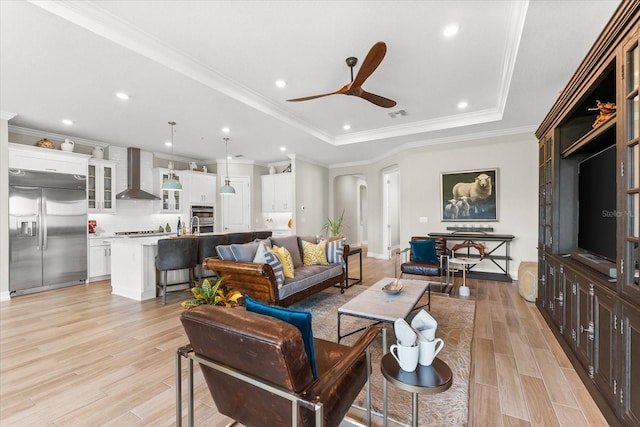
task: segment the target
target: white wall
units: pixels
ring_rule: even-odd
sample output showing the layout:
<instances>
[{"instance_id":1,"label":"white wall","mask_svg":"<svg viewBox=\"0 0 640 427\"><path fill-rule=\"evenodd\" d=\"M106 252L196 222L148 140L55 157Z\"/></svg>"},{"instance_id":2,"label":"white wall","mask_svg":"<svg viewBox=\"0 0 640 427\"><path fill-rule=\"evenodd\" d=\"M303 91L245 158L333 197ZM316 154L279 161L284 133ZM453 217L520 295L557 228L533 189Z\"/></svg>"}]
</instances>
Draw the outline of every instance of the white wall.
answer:
<instances>
[{"instance_id":1,"label":"white wall","mask_svg":"<svg viewBox=\"0 0 640 427\"><path fill-rule=\"evenodd\" d=\"M328 169L324 167L310 163L300 159L295 158L293 163L294 183L294 204L295 208L294 217L294 229L298 235L307 236L311 236L321 234L322 227L326 221L328 215L329 197L329 186Z\"/></svg>"},{"instance_id":2,"label":"white wall","mask_svg":"<svg viewBox=\"0 0 640 427\"><path fill-rule=\"evenodd\" d=\"M411 235L425 235L431 232L446 232L446 226L452 224L442 222L440 212L440 174L444 172L495 168L499 168L498 192L498 221L489 223L498 234L513 234L515 238L511 245L511 256L510 273L515 279L520 261L535 261L537 257L537 141L534 135L525 134L489 138L435 146L426 146L405 151L369 165L330 169L330 179L347 174L365 174L368 187L368 234L369 256L384 258L382 212L382 171L396 163L400 168L400 226L401 246L406 247ZM477 266L476 270L495 271L490 264ZM428 223L419 223L419 217L428 217Z\"/></svg>"}]
</instances>

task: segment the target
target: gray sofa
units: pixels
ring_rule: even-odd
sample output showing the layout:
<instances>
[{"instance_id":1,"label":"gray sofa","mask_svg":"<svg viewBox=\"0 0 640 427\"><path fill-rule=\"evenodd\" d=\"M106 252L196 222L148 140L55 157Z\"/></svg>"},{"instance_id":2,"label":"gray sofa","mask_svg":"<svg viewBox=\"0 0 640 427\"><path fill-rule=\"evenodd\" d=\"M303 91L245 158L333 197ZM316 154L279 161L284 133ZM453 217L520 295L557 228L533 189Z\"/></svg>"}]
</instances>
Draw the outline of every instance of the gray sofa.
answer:
<instances>
[{"instance_id":1,"label":"gray sofa","mask_svg":"<svg viewBox=\"0 0 640 427\"><path fill-rule=\"evenodd\" d=\"M253 298L272 305L287 306L292 304L333 285L339 285L344 293L345 278L344 265L345 256L350 248L342 242L335 242L326 245L332 251L329 257L331 262L327 265L303 265L303 240L315 243L315 238L292 236L286 237L271 237L261 242L266 245L275 245L287 248L292 258L294 266L294 277L278 281L276 272L269 262L253 262L261 241L242 244L222 245L217 245L218 258L206 258L203 263L206 269L214 271L217 276L226 278L225 283L229 288L237 289L244 294L248 294Z\"/></svg>"}]
</instances>

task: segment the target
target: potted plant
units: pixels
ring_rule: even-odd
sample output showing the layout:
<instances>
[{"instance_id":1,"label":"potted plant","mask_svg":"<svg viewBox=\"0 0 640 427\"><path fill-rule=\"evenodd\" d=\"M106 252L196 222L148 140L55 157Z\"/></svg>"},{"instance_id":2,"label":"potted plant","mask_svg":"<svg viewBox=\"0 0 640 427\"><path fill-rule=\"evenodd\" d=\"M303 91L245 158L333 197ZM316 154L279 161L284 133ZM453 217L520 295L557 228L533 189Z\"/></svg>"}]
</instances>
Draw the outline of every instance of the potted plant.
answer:
<instances>
[{"instance_id":1,"label":"potted plant","mask_svg":"<svg viewBox=\"0 0 640 427\"><path fill-rule=\"evenodd\" d=\"M337 219L333 220L331 218L327 218L327 223L324 224L322 229L328 233L333 237L342 237L342 230L344 225L343 223L345 210L344 209L340 215Z\"/></svg>"},{"instance_id":2,"label":"potted plant","mask_svg":"<svg viewBox=\"0 0 640 427\"><path fill-rule=\"evenodd\" d=\"M189 290L193 295L194 298L182 302L181 306L186 309L205 304L212 305L216 305L228 307L234 307L239 305L239 299L244 296L237 290L229 290L223 283L226 277L219 277L212 286L211 282L207 279L203 280L202 284L194 287Z\"/></svg>"}]
</instances>

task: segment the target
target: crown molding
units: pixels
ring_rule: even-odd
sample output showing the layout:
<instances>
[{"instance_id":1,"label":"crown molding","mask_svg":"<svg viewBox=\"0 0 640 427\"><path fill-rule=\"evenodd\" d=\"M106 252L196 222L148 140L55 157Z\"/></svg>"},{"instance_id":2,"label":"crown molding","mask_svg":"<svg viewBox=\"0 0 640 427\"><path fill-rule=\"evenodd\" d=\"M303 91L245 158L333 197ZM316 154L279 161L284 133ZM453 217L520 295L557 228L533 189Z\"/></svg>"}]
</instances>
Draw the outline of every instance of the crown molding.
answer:
<instances>
[{"instance_id":1,"label":"crown molding","mask_svg":"<svg viewBox=\"0 0 640 427\"><path fill-rule=\"evenodd\" d=\"M534 135L535 130L537 129L537 125L530 125L519 127L472 133L463 135L459 135L434 139L427 139L403 144L369 161L354 162L334 164L330 165L328 169L334 169L348 167L366 166L377 163L394 155L399 154L408 150L425 147L465 142L484 139L515 135Z\"/></svg>"},{"instance_id":2,"label":"crown molding","mask_svg":"<svg viewBox=\"0 0 640 427\"><path fill-rule=\"evenodd\" d=\"M6 111L0 111L0 119L8 121L15 117L18 114L10 112Z\"/></svg>"},{"instance_id":3,"label":"crown molding","mask_svg":"<svg viewBox=\"0 0 640 427\"><path fill-rule=\"evenodd\" d=\"M49 132L9 125L7 131L21 135L63 141L68 138L77 143L82 145L105 148L111 145L111 144L105 142L92 140L65 135Z\"/></svg>"}]
</instances>

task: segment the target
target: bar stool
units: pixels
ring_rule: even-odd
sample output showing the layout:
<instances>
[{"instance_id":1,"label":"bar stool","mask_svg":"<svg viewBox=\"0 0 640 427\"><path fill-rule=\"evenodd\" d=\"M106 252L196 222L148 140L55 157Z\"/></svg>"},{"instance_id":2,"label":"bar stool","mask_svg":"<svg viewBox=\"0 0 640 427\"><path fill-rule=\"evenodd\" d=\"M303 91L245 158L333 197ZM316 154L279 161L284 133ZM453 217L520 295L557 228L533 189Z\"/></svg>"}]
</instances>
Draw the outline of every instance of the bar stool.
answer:
<instances>
[{"instance_id":1,"label":"bar stool","mask_svg":"<svg viewBox=\"0 0 640 427\"><path fill-rule=\"evenodd\" d=\"M201 284L202 280L202 276L204 267L203 263L204 259L209 257L213 257L217 258L216 246L221 245L226 245L228 241L227 235L210 235L208 236L199 236L198 239L199 243L198 248L198 263L199 267L198 272L198 280Z\"/></svg>"},{"instance_id":2,"label":"bar stool","mask_svg":"<svg viewBox=\"0 0 640 427\"><path fill-rule=\"evenodd\" d=\"M227 233L228 244L242 244L247 243L253 241L253 232L237 232L235 233Z\"/></svg>"},{"instance_id":3,"label":"bar stool","mask_svg":"<svg viewBox=\"0 0 640 427\"><path fill-rule=\"evenodd\" d=\"M156 283L156 287L162 289L162 304L166 305L166 300L167 286L180 285L188 282L167 284L167 271L189 269L189 286L191 287L195 279L195 268L198 263L198 239L194 238L170 238L168 239L162 239L158 240L158 254L155 259L156 270L160 273L160 284Z\"/></svg>"},{"instance_id":4,"label":"bar stool","mask_svg":"<svg viewBox=\"0 0 640 427\"><path fill-rule=\"evenodd\" d=\"M266 239L272 236L272 231L255 231L253 235L254 241L255 239L259 239L261 240Z\"/></svg>"}]
</instances>

